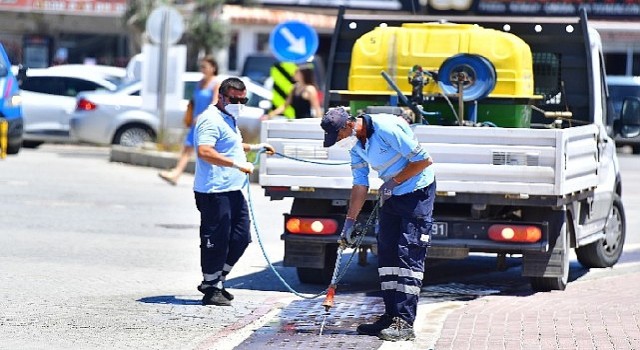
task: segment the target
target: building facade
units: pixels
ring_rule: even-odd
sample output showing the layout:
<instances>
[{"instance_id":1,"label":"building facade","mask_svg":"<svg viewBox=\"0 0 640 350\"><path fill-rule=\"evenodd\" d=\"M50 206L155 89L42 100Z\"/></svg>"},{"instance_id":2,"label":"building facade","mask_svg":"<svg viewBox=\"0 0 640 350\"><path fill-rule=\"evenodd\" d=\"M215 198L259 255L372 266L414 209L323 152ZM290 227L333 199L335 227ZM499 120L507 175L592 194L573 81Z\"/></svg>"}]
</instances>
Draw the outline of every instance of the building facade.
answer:
<instances>
[{"instance_id":1,"label":"building facade","mask_svg":"<svg viewBox=\"0 0 640 350\"><path fill-rule=\"evenodd\" d=\"M583 1L561 0L552 1L544 0L340 0L254 0L255 6L232 5L240 1L229 1L230 5L224 5L219 19L228 23L230 39L229 46L215 53L221 63L221 71L233 74L240 72L244 58L251 54L269 51L268 42L270 32L277 24L287 20L300 20L314 27L318 33L320 41L318 55L323 56L328 52L338 7L345 6L350 10L363 12L388 11L434 15L550 16L575 16L580 7L587 7L591 22L602 35L608 73L618 75L640 75L640 0L597 0ZM127 0L0 0L0 40L8 51L11 61L33 67L43 67L60 63L89 63L125 66L129 59L137 53L132 41L138 41L123 18L127 5ZM180 1L179 10L185 16L189 15L189 1Z\"/></svg>"}]
</instances>

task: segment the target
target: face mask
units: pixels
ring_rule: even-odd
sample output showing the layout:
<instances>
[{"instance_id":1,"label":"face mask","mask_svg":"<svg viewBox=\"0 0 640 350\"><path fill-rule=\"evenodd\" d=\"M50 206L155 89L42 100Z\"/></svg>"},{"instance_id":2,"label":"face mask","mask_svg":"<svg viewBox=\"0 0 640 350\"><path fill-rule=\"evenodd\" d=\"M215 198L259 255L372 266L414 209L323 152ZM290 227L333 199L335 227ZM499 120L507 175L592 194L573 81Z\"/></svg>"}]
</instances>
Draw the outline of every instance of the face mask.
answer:
<instances>
[{"instance_id":1,"label":"face mask","mask_svg":"<svg viewBox=\"0 0 640 350\"><path fill-rule=\"evenodd\" d=\"M352 129L352 135L341 140L335 143L336 147L345 149L349 150L353 148L356 144L358 141L357 136L356 138L356 133L355 129Z\"/></svg>"},{"instance_id":2,"label":"face mask","mask_svg":"<svg viewBox=\"0 0 640 350\"><path fill-rule=\"evenodd\" d=\"M227 113L235 118L238 118L240 115L244 107L244 105L242 104L229 104L225 106L225 109Z\"/></svg>"}]
</instances>

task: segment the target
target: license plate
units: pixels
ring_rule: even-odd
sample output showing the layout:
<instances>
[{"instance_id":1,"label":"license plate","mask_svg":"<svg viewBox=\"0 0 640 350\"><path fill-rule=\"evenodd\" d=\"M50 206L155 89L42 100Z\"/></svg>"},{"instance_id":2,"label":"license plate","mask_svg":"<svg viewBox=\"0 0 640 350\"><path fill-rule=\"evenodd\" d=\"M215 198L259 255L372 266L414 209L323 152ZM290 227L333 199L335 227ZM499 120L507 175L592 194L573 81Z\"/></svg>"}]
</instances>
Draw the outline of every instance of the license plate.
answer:
<instances>
[{"instance_id":1,"label":"license plate","mask_svg":"<svg viewBox=\"0 0 640 350\"><path fill-rule=\"evenodd\" d=\"M436 239L439 238L447 238L448 234L448 227L446 222L433 222L432 227L432 238Z\"/></svg>"}]
</instances>

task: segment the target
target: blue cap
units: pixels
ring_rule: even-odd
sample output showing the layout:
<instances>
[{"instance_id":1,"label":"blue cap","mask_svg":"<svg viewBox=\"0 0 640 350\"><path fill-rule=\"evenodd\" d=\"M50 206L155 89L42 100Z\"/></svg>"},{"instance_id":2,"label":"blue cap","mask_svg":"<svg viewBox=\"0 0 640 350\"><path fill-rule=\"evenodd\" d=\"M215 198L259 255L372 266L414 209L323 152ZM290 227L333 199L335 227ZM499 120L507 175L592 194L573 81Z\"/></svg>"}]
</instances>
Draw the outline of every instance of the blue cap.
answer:
<instances>
[{"instance_id":1,"label":"blue cap","mask_svg":"<svg viewBox=\"0 0 640 350\"><path fill-rule=\"evenodd\" d=\"M324 147L330 147L336 143L339 131L345 127L347 122L351 117L344 107L337 107L333 108L330 108L325 114L322 119L321 124L322 129L325 131L324 142Z\"/></svg>"}]
</instances>

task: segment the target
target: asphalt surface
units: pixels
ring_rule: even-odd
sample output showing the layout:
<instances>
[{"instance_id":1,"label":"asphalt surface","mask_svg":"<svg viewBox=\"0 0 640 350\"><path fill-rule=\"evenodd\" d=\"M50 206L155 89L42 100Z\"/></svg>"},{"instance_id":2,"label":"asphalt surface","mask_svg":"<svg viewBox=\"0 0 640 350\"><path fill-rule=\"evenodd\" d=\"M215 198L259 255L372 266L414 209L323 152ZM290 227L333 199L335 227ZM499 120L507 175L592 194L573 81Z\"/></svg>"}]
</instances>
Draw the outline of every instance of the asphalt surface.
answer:
<instances>
[{"instance_id":1,"label":"asphalt surface","mask_svg":"<svg viewBox=\"0 0 640 350\"><path fill-rule=\"evenodd\" d=\"M307 300L291 294L266 270L259 244L252 244L228 284L236 298L231 307L200 306L200 295L194 288L198 279L197 246L193 245L194 217L188 174L178 187L170 187L155 176L156 169L107 162L96 155L104 151L55 149L58 158L53 165L46 148L0 164L0 190L4 201L0 232L0 349L351 349L640 349L640 305L637 292L640 288L640 246L628 245L618 265L608 269L585 270L573 259L567 291L533 294L520 274L519 259L508 259L508 271L497 272L488 259L448 263L446 270L438 264L428 264L426 282L422 289L415 341L393 343L355 334L355 327L361 322L369 322L382 311L376 283L366 280L376 272L374 266L356 267L339 287L335 306L327 316L323 335L318 334L324 315L321 298ZM258 213L268 235L280 224L274 218ZM280 257L281 242L270 242L267 247L273 256ZM83 175L70 182L65 180L76 165ZM275 268L291 281L296 275L276 263ZM120 201L115 194L123 189L136 200ZM47 163L46 182L34 169ZM255 195L256 205L278 205ZM88 185L98 182L115 193L108 193ZM301 287L307 296L318 292L320 288ZM161 203L172 199L179 207L166 208ZM259 187L252 185L253 194L259 194Z\"/></svg>"}]
</instances>

